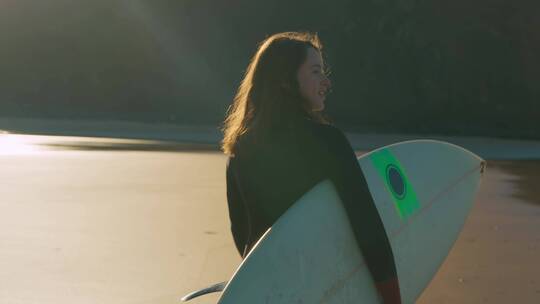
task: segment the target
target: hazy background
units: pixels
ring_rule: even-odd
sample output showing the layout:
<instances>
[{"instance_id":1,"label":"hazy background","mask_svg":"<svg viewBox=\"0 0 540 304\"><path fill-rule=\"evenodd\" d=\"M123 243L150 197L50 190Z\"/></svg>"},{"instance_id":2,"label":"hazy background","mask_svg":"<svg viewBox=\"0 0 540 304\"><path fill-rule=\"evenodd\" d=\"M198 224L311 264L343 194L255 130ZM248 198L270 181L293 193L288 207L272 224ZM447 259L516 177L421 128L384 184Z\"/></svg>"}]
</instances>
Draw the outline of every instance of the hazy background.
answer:
<instances>
[{"instance_id":1,"label":"hazy background","mask_svg":"<svg viewBox=\"0 0 540 304\"><path fill-rule=\"evenodd\" d=\"M328 100L327 109L336 124L347 130L460 135L481 135L528 138L540 138L540 85L540 1L524 0L389 1L385 0L287 1L234 0L222 1L194 0L148 1L138 0L49 1L2 0L0 6L0 118L30 118L110 120L216 126L221 122L256 44L270 34L287 30L317 31L325 44L326 58L331 68L334 91Z\"/></svg>"}]
</instances>

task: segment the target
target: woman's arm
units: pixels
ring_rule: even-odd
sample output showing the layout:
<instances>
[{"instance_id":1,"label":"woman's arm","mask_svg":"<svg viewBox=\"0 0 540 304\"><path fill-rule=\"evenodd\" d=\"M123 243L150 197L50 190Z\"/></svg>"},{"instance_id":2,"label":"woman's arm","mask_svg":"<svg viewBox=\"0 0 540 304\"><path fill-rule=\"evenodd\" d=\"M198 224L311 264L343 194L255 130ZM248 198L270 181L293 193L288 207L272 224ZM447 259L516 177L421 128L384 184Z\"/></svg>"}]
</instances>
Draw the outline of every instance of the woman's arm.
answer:
<instances>
[{"instance_id":1,"label":"woman's arm","mask_svg":"<svg viewBox=\"0 0 540 304\"><path fill-rule=\"evenodd\" d=\"M232 233L236 248L242 257L244 256L249 235L250 227L248 219L247 211L245 207L245 203L240 192L233 167L231 163L235 161L229 158L227 162L226 174L227 198Z\"/></svg>"},{"instance_id":2,"label":"woman's arm","mask_svg":"<svg viewBox=\"0 0 540 304\"><path fill-rule=\"evenodd\" d=\"M377 286L379 292L385 303L401 303L395 263L391 246L382 221L369 191L368 186L353 149L344 134L339 130L332 127L330 143L330 149L335 158L332 162L333 168L334 182L342 200L347 213L359 247Z\"/></svg>"}]
</instances>

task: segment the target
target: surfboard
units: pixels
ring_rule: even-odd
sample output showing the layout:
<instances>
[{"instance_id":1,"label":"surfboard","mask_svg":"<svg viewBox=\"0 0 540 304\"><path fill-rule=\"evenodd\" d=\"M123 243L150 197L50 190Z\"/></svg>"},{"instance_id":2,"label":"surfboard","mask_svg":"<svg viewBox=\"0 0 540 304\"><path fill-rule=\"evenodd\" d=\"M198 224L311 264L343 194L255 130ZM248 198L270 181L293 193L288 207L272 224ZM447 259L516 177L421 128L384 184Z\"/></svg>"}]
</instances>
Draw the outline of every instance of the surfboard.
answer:
<instances>
[{"instance_id":1,"label":"surfboard","mask_svg":"<svg viewBox=\"0 0 540 304\"><path fill-rule=\"evenodd\" d=\"M428 140L418 140L399 143L381 148L362 156L358 160L390 240L395 259L403 303L414 303L433 277L453 246L470 210L486 163L478 156L458 146L443 142ZM262 237L243 261L225 288L218 304L271 303L381 303L374 283L358 248L346 214L333 184L327 180L319 183L297 201Z\"/></svg>"}]
</instances>

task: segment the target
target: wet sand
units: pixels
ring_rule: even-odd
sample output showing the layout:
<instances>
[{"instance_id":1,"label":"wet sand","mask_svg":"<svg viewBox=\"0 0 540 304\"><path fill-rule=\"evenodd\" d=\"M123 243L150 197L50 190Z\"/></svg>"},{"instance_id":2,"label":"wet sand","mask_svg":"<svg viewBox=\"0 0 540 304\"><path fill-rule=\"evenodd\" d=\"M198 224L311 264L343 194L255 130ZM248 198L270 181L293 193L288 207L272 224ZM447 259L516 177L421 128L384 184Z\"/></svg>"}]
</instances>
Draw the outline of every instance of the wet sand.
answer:
<instances>
[{"instance_id":1,"label":"wet sand","mask_svg":"<svg viewBox=\"0 0 540 304\"><path fill-rule=\"evenodd\" d=\"M540 264L537 260L540 256L540 186L540 161L488 161L488 167L472 211L457 242L439 271L417 303L422 304L439 303L540 303Z\"/></svg>"},{"instance_id":2,"label":"wet sand","mask_svg":"<svg viewBox=\"0 0 540 304\"><path fill-rule=\"evenodd\" d=\"M177 303L179 298L187 292L228 278L240 262L230 235L226 204L224 179L225 157L219 153L206 150L201 153L190 147L184 151L182 147L159 149L159 144L145 141L105 140L83 138L27 137L0 154L0 198L0 303L123 303ZM418 303L540 303L540 267L536 260L540 255L540 186L540 161L488 161L488 166L476 203L454 248ZM218 295L211 295L195 300L191 303L215 303Z\"/></svg>"}]
</instances>

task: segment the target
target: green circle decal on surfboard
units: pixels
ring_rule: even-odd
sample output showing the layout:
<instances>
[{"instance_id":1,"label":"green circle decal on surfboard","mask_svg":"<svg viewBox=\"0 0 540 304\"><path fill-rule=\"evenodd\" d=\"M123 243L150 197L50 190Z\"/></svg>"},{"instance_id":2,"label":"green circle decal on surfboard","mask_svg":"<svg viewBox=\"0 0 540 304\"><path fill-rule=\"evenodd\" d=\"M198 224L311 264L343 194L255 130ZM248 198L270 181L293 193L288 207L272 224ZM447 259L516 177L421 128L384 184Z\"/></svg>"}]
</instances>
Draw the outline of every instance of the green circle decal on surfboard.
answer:
<instances>
[{"instance_id":1,"label":"green circle decal on surfboard","mask_svg":"<svg viewBox=\"0 0 540 304\"><path fill-rule=\"evenodd\" d=\"M371 154L370 159L384 182L387 189L390 192L393 199L396 210L402 220L404 220L411 216L420 206L415 192L410 182L408 181L406 173L399 161L388 149L381 149Z\"/></svg>"}]
</instances>

